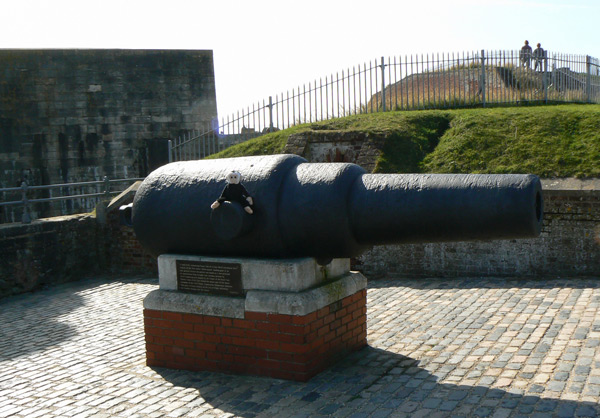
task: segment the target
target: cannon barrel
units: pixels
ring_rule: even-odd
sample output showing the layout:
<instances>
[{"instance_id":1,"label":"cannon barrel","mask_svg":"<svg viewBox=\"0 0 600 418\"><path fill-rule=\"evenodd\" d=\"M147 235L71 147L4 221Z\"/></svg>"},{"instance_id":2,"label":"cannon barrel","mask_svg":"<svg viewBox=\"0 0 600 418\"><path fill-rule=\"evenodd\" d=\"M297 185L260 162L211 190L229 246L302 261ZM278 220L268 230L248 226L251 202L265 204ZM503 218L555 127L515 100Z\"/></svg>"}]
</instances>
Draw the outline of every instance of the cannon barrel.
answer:
<instances>
[{"instance_id":1,"label":"cannon barrel","mask_svg":"<svg viewBox=\"0 0 600 418\"><path fill-rule=\"evenodd\" d=\"M171 163L152 172L139 187L134 200L132 215L133 227L140 243L155 254L172 253L273 258L310 257L321 259L356 256L374 245L383 244L525 238L539 235L542 223L543 205L540 180L534 175L380 174L368 174L359 165L343 163L309 163L294 154ZM225 176L232 170L240 171L244 185L254 200L254 214L247 214L237 202L226 202L213 211L210 207L223 190Z\"/></svg>"}]
</instances>

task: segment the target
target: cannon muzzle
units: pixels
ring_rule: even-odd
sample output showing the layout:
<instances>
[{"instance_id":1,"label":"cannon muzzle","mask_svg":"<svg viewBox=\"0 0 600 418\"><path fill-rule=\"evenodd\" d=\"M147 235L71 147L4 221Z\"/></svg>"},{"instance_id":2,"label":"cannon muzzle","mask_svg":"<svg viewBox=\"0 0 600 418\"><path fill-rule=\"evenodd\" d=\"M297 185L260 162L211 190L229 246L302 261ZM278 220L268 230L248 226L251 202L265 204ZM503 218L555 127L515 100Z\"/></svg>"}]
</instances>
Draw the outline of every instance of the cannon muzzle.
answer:
<instances>
[{"instance_id":1,"label":"cannon muzzle","mask_svg":"<svg viewBox=\"0 0 600 418\"><path fill-rule=\"evenodd\" d=\"M172 253L272 258L309 257L320 259L354 257L374 245L401 243L527 238L539 235L542 223L543 207L540 179L533 175L379 174L368 174L358 165L343 163L309 163L294 154L171 163L152 172L139 187L134 200L132 219L134 229L141 244L156 254ZM240 172L245 187L254 200L254 212L249 215L238 202L225 202L215 209L210 206L221 195L226 175L233 170Z\"/></svg>"}]
</instances>

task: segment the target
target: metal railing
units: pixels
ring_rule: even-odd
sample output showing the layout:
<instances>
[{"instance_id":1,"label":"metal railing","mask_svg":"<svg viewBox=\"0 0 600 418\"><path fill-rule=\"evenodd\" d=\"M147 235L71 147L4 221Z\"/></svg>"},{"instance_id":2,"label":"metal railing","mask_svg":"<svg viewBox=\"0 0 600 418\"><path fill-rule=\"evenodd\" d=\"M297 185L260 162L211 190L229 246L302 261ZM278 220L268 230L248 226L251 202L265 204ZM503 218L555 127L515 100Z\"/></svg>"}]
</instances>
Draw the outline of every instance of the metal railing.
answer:
<instances>
[{"instance_id":1,"label":"metal railing","mask_svg":"<svg viewBox=\"0 0 600 418\"><path fill-rule=\"evenodd\" d=\"M123 190L111 190L111 184L132 183L144 178L110 179L106 176L100 181L93 181L35 186L30 186L26 181L22 182L20 187L0 188L0 196L4 197L0 204L0 209L3 213L0 222L17 222L17 211L8 211L4 209L12 206L21 207L21 223L29 223L33 220L31 204L46 204L54 202L62 202L79 201L78 205L66 204L56 208L46 208L36 215L43 213L45 217L86 212L94 209L99 200L121 192ZM48 195L47 197L31 197L35 192L41 192ZM8 201L9 197L20 194L20 199ZM58 196L52 196L56 189L62 194ZM95 191L84 193L84 188L89 191L90 187Z\"/></svg>"},{"instance_id":2,"label":"metal railing","mask_svg":"<svg viewBox=\"0 0 600 418\"><path fill-rule=\"evenodd\" d=\"M436 109L530 103L600 103L600 61L595 57L545 52L542 57L521 57L519 51L482 51L476 52L431 54L382 58L326 76L257 103L208 126L202 131L192 131L169 142L169 161L199 159L233 145L264 134L300 124L358 114L395 110Z\"/></svg>"}]
</instances>

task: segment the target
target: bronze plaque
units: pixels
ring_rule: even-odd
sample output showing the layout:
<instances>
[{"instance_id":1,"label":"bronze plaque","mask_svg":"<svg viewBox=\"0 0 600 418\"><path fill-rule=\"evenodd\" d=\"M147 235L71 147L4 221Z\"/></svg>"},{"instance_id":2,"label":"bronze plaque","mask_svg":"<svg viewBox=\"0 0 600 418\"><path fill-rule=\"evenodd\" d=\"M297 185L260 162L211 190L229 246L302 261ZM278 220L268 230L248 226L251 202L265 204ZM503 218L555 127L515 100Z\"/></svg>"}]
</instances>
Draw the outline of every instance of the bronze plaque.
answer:
<instances>
[{"instance_id":1,"label":"bronze plaque","mask_svg":"<svg viewBox=\"0 0 600 418\"><path fill-rule=\"evenodd\" d=\"M241 264L237 263L229 263L209 262L185 260L176 260L177 286L179 291L223 295L243 295L243 288L241 278Z\"/></svg>"}]
</instances>

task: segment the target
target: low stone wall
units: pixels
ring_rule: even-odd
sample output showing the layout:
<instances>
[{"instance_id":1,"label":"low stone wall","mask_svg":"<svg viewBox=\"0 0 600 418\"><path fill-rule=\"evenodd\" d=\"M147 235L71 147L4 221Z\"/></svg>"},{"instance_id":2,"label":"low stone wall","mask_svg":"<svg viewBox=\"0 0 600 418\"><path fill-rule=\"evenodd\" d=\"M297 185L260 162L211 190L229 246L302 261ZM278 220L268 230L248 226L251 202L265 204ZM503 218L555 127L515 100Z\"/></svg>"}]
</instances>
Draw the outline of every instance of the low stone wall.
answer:
<instances>
[{"instance_id":1,"label":"low stone wall","mask_svg":"<svg viewBox=\"0 0 600 418\"><path fill-rule=\"evenodd\" d=\"M25 292L46 284L57 283L77 279L85 275L97 274L105 268L105 259L95 220L91 215L75 215L36 220L30 224L10 224L0 225L0 296Z\"/></svg>"},{"instance_id":2,"label":"low stone wall","mask_svg":"<svg viewBox=\"0 0 600 418\"><path fill-rule=\"evenodd\" d=\"M580 181L567 178L567 180L543 181L544 209L544 222L541 237L534 239L400 245L376 247L360 257L358 268L369 277L386 274L404 277L457 277L498 276L543 277L600 275L600 180Z\"/></svg>"},{"instance_id":3,"label":"low stone wall","mask_svg":"<svg viewBox=\"0 0 600 418\"><path fill-rule=\"evenodd\" d=\"M31 291L46 285L55 284L103 274L116 274L120 277L131 275L157 275L157 259L142 248L136 238L132 228L121 224L117 209L122 202L133 199L133 193L130 189L113 200L105 212L99 207L96 213L39 219L29 224L0 224L0 297Z\"/></svg>"}]
</instances>

